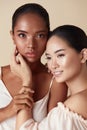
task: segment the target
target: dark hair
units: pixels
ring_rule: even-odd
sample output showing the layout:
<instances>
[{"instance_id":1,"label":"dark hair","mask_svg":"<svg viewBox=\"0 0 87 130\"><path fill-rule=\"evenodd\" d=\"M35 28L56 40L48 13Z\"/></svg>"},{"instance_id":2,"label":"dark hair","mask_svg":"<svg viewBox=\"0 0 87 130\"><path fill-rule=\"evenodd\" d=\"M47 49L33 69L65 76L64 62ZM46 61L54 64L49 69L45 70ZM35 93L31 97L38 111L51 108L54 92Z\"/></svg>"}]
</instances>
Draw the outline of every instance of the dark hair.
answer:
<instances>
[{"instance_id":1,"label":"dark hair","mask_svg":"<svg viewBox=\"0 0 87 130\"><path fill-rule=\"evenodd\" d=\"M87 48L87 37L85 32L80 28L76 26L72 25L63 25L58 27L52 31L50 37L49 38L55 35L61 38L62 38L68 42L66 43L77 51L80 52L83 48Z\"/></svg>"},{"instance_id":2,"label":"dark hair","mask_svg":"<svg viewBox=\"0 0 87 130\"><path fill-rule=\"evenodd\" d=\"M41 5L34 3L27 3L29 4L25 4L16 9L12 17L12 29L14 32L14 29L16 22L20 15L22 15L28 13L34 13L38 15L43 18L43 19L46 23L46 25L48 29L49 32L50 30L50 24L49 19L49 15L45 8L44 9Z\"/></svg>"}]
</instances>

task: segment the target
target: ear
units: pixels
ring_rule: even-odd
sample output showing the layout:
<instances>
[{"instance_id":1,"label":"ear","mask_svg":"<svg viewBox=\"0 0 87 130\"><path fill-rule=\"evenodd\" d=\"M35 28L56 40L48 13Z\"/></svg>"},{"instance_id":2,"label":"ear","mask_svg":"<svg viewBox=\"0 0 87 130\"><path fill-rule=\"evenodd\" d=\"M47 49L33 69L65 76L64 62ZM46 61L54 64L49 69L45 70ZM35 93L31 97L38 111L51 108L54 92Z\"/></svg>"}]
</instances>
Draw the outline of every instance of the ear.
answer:
<instances>
[{"instance_id":1,"label":"ear","mask_svg":"<svg viewBox=\"0 0 87 130\"><path fill-rule=\"evenodd\" d=\"M12 30L11 29L10 34L15 45L14 38L14 34Z\"/></svg>"},{"instance_id":2,"label":"ear","mask_svg":"<svg viewBox=\"0 0 87 130\"><path fill-rule=\"evenodd\" d=\"M10 30L10 34L12 38L13 39L14 39L13 36L13 32L14 31Z\"/></svg>"},{"instance_id":3,"label":"ear","mask_svg":"<svg viewBox=\"0 0 87 130\"><path fill-rule=\"evenodd\" d=\"M81 53L82 57L81 59L81 63L85 63L87 60L87 48L83 48L85 49L82 49Z\"/></svg>"}]
</instances>

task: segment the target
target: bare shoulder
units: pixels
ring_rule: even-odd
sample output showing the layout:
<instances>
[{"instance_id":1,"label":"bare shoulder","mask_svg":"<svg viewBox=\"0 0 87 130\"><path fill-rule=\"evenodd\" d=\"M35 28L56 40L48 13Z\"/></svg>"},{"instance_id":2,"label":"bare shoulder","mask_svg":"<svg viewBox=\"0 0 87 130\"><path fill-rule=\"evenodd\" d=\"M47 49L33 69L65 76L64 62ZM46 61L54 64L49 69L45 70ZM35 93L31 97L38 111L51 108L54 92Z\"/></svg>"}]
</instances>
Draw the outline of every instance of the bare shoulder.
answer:
<instances>
[{"instance_id":1,"label":"bare shoulder","mask_svg":"<svg viewBox=\"0 0 87 130\"><path fill-rule=\"evenodd\" d=\"M10 72L10 66L8 64L7 66L3 66L1 67L1 71L3 76L8 76Z\"/></svg>"},{"instance_id":2,"label":"bare shoulder","mask_svg":"<svg viewBox=\"0 0 87 130\"><path fill-rule=\"evenodd\" d=\"M64 104L66 105L64 106L66 106L72 111L79 114L80 115L85 119L87 119L87 90L85 90L77 94L72 96L68 99L66 100Z\"/></svg>"},{"instance_id":3,"label":"bare shoulder","mask_svg":"<svg viewBox=\"0 0 87 130\"><path fill-rule=\"evenodd\" d=\"M8 66L2 66L1 69L5 72L9 71L10 69L10 65L6 65Z\"/></svg>"}]
</instances>

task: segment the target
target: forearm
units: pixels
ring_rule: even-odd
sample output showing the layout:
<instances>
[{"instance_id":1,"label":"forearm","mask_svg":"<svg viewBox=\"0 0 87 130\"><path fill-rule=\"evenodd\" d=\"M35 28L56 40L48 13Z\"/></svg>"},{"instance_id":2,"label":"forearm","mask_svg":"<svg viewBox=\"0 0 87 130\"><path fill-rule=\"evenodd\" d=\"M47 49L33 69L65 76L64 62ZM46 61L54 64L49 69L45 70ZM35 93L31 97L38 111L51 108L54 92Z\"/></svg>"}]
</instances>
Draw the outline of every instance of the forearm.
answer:
<instances>
[{"instance_id":1,"label":"forearm","mask_svg":"<svg viewBox=\"0 0 87 130\"><path fill-rule=\"evenodd\" d=\"M16 130L19 130L23 123L27 121L28 119L32 118L32 110L30 109L28 110L20 110L17 115L16 122Z\"/></svg>"},{"instance_id":2,"label":"forearm","mask_svg":"<svg viewBox=\"0 0 87 130\"><path fill-rule=\"evenodd\" d=\"M32 118L32 111L31 107L28 106L28 102L26 102L22 103L24 104L29 108L27 109L22 109L19 111L18 111L16 119L16 130L20 130L19 129L24 122L25 122L30 118ZM32 100L30 101L29 102L31 102L32 107L33 105L33 99L32 98L33 94L33 90L32 90L28 88L32 88L32 85L28 86L23 86L24 90L21 91L21 93L28 94L29 92L29 96L30 96ZM28 99L30 100L30 98ZM26 84L25 83L25 85L26 85ZM28 101L28 100L27 99L27 101Z\"/></svg>"},{"instance_id":3,"label":"forearm","mask_svg":"<svg viewBox=\"0 0 87 130\"><path fill-rule=\"evenodd\" d=\"M6 108L1 108L0 111L0 123L5 120L13 116L11 110L9 113L8 107L4 107Z\"/></svg>"}]
</instances>

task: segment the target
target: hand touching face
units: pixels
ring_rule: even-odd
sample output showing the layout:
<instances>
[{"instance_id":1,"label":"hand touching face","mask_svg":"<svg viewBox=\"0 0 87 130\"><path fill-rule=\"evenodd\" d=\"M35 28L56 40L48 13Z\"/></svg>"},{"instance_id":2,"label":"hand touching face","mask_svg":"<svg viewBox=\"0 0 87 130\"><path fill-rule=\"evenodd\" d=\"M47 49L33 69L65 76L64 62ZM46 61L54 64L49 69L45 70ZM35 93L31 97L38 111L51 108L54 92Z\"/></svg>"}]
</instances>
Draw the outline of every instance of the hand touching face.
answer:
<instances>
[{"instance_id":1,"label":"hand touching face","mask_svg":"<svg viewBox=\"0 0 87 130\"><path fill-rule=\"evenodd\" d=\"M14 74L20 78L21 78L22 82L22 85L29 86L31 83L32 85L32 74L29 66L18 51L16 50L18 49L15 49L13 55L12 56L11 63L10 67L11 65L11 70Z\"/></svg>"}]
</instances>

